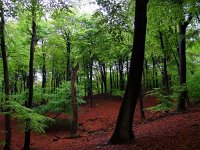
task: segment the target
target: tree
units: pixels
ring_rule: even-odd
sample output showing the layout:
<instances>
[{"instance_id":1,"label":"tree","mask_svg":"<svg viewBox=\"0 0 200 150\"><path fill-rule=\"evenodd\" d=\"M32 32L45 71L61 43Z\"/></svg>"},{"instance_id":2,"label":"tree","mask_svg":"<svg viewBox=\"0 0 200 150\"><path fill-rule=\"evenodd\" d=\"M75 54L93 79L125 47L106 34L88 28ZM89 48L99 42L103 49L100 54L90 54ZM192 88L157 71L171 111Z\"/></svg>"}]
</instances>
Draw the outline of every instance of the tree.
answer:
<instances>
[{"instance_id":1,"label":"tree","mask_svg":"<svg viewBox=\"0 0 200 150\"><path fill-rule=\"evenodd\" d=\"M9 93L10 95L9 88L9 79L8 66L7 57L5 41L5 35L4 37L5 28L4 11L4 7L3 0L1 0L0 3L0 13L1 20L0 25L1 47L3 63L4 77L4 87L5 97L5 101L8 102L9 100ZM4 110L6 111L5 118L5 141L4 150L10 150L11 142L11 126L9 110L8 108Z\"/></svg>"},{"instance_id":2,"label":"tree","mask_svg":"<svg viewBox=\"0 0 200 150\"><path fill-rule=\"evenodd\" d=\"M71 96L72 112L72 118L71 131L71 135L72 137L76 137L77 135L78 119L78 104L77 100L76 87L75 83L77 79L77 74L79 67L79 63L77 63L77 64L73 69L71 81Z\"/></svg>"},{"instance_id":3,"label":"tree","mask_svg":"<svg viewBox=\"0 0 200 150\"><path fill-rule=\"evenodd\" d=\"M184 86L186 83L186 37L185 39L186 33L186 29L190 22L192 18L192 16L189 16L188 20L184 21L185 22L180 22L179 27L180 40L179 43L179 57L180 61L179 66L179 78L180 86ZM186 89L183 89L180 94L180 97L178 102L177 109L180 112L186 110L186 108L185 104L187 96L187 92Z\"/></svg>"},{"instance_id":4,"label":"tree","mask_svg":"<svg viewBox=\"0 0 200 150\"><path fill-rule=\"evenodd\" d=\"M38 3L38 1L36 0L31 0L31 9L32 29L30 51L29 69L28 88L29 89L28 100L26 103L26 107L28 108L32 108L33 94L33 90L34 74L33 67L34 59L34 55L36 40L36 7ZM31 132L30 127L30 120L27 120L26 124L25 135L24 148L22 149L27 150L31 149L30 148L30 136Z\"/></svg>"},{"instance_id":5,"label":"tree","mask_svg":"<svg viewBox=\"0 0 200 150\"><path fill-rule=\"evenodd\" d=\"M134 138L134 134L132 129L133 121L133 117L138 98L141 85L142 72L144 59L145 41L146 30L147 18L147 8L148 0L136 0L135 11L135 20L134 37L134 41L132 51L131 61L126 90L124 96L123 101L121 105L115 129L113 134L110 140L109 141L110 144L113 144L122 143Z\"/></svg>"}]
</instances>

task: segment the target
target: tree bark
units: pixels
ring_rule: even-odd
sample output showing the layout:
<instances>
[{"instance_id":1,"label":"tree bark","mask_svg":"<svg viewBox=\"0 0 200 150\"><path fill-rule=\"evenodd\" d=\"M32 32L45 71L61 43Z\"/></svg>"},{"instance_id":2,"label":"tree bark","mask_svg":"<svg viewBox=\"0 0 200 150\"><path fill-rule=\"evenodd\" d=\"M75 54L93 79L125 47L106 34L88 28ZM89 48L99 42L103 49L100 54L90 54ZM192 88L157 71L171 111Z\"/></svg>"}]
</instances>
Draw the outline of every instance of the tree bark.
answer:
<instances>
[{"instance_id":1,"label":"tree bark","mask_svg":"<svg viewBox=\"0 0 200 150\"><path fill-rule=\"evenodd\" d=\"M66 43L67 55L67 59L66 74L66 80L69 81L70 81L71 72L70 65L70 60L71 46L70 35L68 34L70 33L66 34Z\"/></svg>"},{"instance_id":2,"label":"tree bark","mask_svg":"<svg viewBox=\"0 0 200 150\"><path fill-rule=\"evenodd\" d=\"M146 32L147 16L147 6L148 0L136 0L136 3L135 8L136 6L135 15L135 22L134 37L134 41L132 51L131 61L128 79L126 89L121 107L119 113L115 129L113 134L110 140L109 141L110 144L115 144L127 142L129 140L134 138L135 137L132 129L133 125L133 118L135 109L141 86L141 82L143 66L144 59L145 41Z\"/></svg>"},{"instance_id":3,"label":"tree bark","mask_svg":"<svg viewBox=\"0 0 200 150\"><path fill-rule=\"evenodd\" d=\"M5 97L5 101L8 102L9 100L9 92L10 94L9 87L9 77L8 66L7 57L5 41L5 34L4 36L5 28L4 11L3 5L3 1L0 1L0 7L1 15L0 13L1 20L0 29L1 41L1 45L2 57L3 63L4 79L4 87ZM10 115L11 114L7 113L5 115L5 141L4 150L10 150L11 146L11 120ZM9 109L7 108L3 111L9 112Z\"/></svg>"},{"instance_id":4,"label":"tree bark","mask_svg":"<svg viewBox=\"0 0 200 150\"><path fill-rule=\"evenodd\" d=\"M47 54L43 53L43 60L42 73L42 96L43 94L42 99L42 103L44 103L45 105L46 102L44 97L46 85L46 55Z\"/></svg>"},{"instance_id":5,"label":"tree bark","mask_svg":"<svg viewBox=\"0 0 200 150\"><path fill-rule=\"evenodd\" d=\"M159 31L160 42L162 51L163 51L164 56L163 61L163 73L164 83L166 94L169 95L169 82L167 70L167 58L166 53L164 48L163 35L161 31Z\"/></svg>"},{"instance_id":6,"label":"tree bark","mask_svg":"<svg viewBox=\"0 0 200 150\"><path fill-rule=\"evenodd\" d=\"M188 25L192 18L190 16L187 22L186 20L184 23L180 23L179 26L180 39L179 46L179 57L180 61L179 66L179 81L181 86L184 86L186 83L186 38L185 40L186 33L186 29ZM177 111L179 112L187 110L186 109L186 107L185 102L187 98L187 92L185 89L181 91L177 107Z\"/></svg>"},{"instance_id":7,"label":"tree bark","mask_svg":"<svg viewBox=\"0 0 200 150\"><path fill-rule=\"evenodd\" d=\"M35 23L36 17L35 19L36 12L35 14L36 8L36 1L33 1L32 4L31 12L32 14L32 34L31 39L30 52L29 69L29 74L28 87L29 91L28 100L26 107L28 108L32 108L33 94L33 89L34 75L34 71L33 67L34 61L34 53L36 41L36 21ZM27 150L31 149L30 148L30 136L31 132L30 127L30 120L27 120L25 130L25 135L24 148L22 149Z\"/></svg>"},{"instance_id":8,"label":"tree bark","mask_svg":"<svg viewBox=\"0 0 200 150\"><path fill-rule=\"evenodd\" d=\"M123 91L124 89L124 80L123 67L123 63L122 59L119 59L119 68L120 82L120 90Z\"/></svg>"},{"instance_id":9,"label":"tree bark","mask_svg":"<svg viewBox=\"0 0 200 150\"><path fill-rule=\"evenodd\" d=\"M109 69L110 71L110 94L112 94L113 89L113 85L112 72L112 67L111 65Z\"/></svg>"},{"instance_id":10,"label":"tree bark","mask_svg":"<svg viewBox=\"0 0 200 150\"><path fill-rule=\"evenodd\" d=\"M79 63L78 63L73 70L73 73L71 79L71 96L72 112L71 132L70 130L71 134L71 136L74 137L78 136L77 135L78 119L78 105L77 101L76 88L75 83L76 83L78 68L79 70Z\"/></svg>"},{"instance_id":11,"label":"tree bark","mask_svg":"<svg viewBox=\"0 0 200 150\"><path fill-rule=\"evenodd\" d=\"M93 72L93 60L94 59L90 58L90 77L89 90L89 107L91 108L92 107L92 103L93 91L93 84L92 80Z\"/></svg>"},{"instance_id":12,"label":"tree bark","mask_svg":"<svg viewBox=\"0 0 200 150\"><path fill-rule=\"evenodd\" d=\"M142 87L139 94L139 101L140 107L141 121L145 120L144 106L143 103L143 94Z\"/></svg>"}]
</instances>

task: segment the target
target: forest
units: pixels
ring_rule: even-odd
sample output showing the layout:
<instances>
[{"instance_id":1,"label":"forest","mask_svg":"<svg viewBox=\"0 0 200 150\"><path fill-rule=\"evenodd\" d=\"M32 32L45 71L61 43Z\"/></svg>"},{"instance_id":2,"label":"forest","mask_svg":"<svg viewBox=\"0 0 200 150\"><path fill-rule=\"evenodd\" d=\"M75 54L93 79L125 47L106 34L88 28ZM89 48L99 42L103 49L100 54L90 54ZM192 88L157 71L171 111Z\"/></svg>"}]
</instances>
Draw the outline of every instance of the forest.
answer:
<instances>
[{"instance_id":1,"label":"forest","mask_svg":"<svg viewBox=\"0 0 200 150\"><path fill-rule=\"evenodd\" d=\"M0 149L5 150L91 150L95 149L116 150L146 149L153 150L157 149L168 150L197 150L200 146L200 0L195 0L0 0L0 137Z\"/></svg>"}]
</instances>

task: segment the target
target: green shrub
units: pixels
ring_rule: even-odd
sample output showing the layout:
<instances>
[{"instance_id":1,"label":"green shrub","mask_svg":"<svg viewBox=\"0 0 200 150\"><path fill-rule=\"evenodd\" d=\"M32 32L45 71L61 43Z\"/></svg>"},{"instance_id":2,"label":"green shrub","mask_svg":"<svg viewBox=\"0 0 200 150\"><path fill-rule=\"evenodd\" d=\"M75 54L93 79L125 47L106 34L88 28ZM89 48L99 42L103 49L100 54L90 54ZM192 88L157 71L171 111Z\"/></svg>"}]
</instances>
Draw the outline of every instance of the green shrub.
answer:
<instances>
[{"instance_id":1,"label":"green shrub","mask_svg":"<svg viewBox=\"0 0 200 150\"><path fill-rule=\"evenodd\" d=\"M114 96L118 96L123 97L125 91L122 91L118 89L113 89L112 92L113 97Z\"/></svg>"},{"instance_id":2,"label":"green shrub","mask_svg":"<svg viewBox=\"0 0 200 150\"><path fill-rule=\"evenodd\" d=\"M42 113L50 112L55 113L66 113L71 114L72 109L71 106L71 98L70 89L71 87L70 82L63 82L61 86L60 87L56 89L55 93L49 96L50 99L49 99L48 103L37 108L37 112L38 111ZM77 97L78 105L79 105L85 102L84 101L83 98L82 100L83 94L82 90L77 87Z\"/></svg>"},{"instance_id":3,"label":"green shrub","mask_svg":"<svg viewBox=\"0 0 200 150\"><path fill-rule=\"evenodd\" d=\"M36 132L39 133L45 133L45 128L47 127L48 123L53 122L54 120L48 117L42 116L44 115L39 114L34 110L21 105L21 104L15 101L11 100L6 104L6 107L8 107L13 118L15 118L20 121L20 126L21 124L24 128L27 121L30 121L30 126L29 126L31 130Z\"/></svg>"},{"instance_id":4,"label":"green shrub","mask_svg":"<svg viewBox=\"0 0 200 150\"><path fill-rule=\"evenodd\" d=\"M155 96L159 102L159 104L155 106L147 108L146 109L146 110L157 111L168 111L172 109L175 105L175 101L172 100L171 95L166 95L164 94L162 89L158 88L156 88L152 91L150 91L148 95Z\"/></svg>"},{"instance_id":5,"label":"green shrub","mask_svg":"<svg viewBox=\"0 0 200 150\"><path fill-rule=\"evenodd\" d=\"M198 69L198 70L194 72L195 73L189 76L191 77L189 77L187 82L188 92L189 98L193 100L194 101L200 100L200 69Z\"/></svg>"}]
</instances>

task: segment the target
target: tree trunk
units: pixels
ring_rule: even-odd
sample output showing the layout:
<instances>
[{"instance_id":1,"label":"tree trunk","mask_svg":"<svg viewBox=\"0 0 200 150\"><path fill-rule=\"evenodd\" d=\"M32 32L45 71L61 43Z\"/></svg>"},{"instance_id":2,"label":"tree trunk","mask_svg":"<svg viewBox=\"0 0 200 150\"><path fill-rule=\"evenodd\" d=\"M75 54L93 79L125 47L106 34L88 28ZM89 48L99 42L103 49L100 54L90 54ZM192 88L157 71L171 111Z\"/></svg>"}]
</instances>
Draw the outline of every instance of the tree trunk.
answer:
<instances>
[{"instance_id":1,"label":"tree trunk","mask_svg":"<svg viewBox=\"0 0 200 150\"><path fill-rule=\"evenodd\" d=\"M141 121L145 120L144 106L143 103L143 94L142 87L139 94L139 101L140 107Z\"/></svg>"},{"instance_id":2,"label":"tree trunk","mask_svg":"<svg viewBox=\"0 0 200 150\"><path fill-rule=\"evenodd\" d=\"M113 85L112 72L112 66L110 66L110 94L112 94L113 89Z\"/></svg>"},{"instance_id":3,"label":"tree trunk","mask_svg":"<svg viewBox=\"0 0 200 150\"><path fill-rule=\"evenodd\" d=\"M169 95L169 82L167 70L167 60L166 56L167 58L166 53L164 47L163 36L161 31L159 31L160 42L162 51L163 51L164 56L163 61L163 73L164 83L166 94Z\"/></svg>"},{"instance_id":4,"label":"tree trunk","mask_svg":"<svg viewBox=\"0 0 200 150\"><path fill-rule=\"evenodd\" d=\"M34 53L36 41L36 24L35 20L37 19L35 17L36 13L35 15L36 7L36 1L35 1L33 2L32 3L32 9L31 7L32 15L32 33L30 49L30 53L29 68L29 78L28 83L29 87L28 85L29 90L28 101L26 107L28 108L32 108L33 94L33 90L34 74L33 66L34 62ZM25 130L25 135L24 148L22 149L26 150L29 150L30 148L30 136L31 132L30 127L30 120L27 120L25 129L26 131Z\"/></svg>"},{"instance_id":5,"label":"tree trunk","mask_svg":"<svg viewBox=\"0 0 200 150\"><path fill-rule=\"evenodd\" d=\"M73 72L71 80L71 96L72 112L72 118L71 131L70 129L71 135L72 137L76 137L77 135L78 119L78 105L77 101L76 88L75 83L76 83L78 68L79 70L79 63L78 63L73 70Z\"/></svg>"},{"instance_id":6,"label":"tree trunk","mask_svg":"<svg viewBox=\"0 0 200 150\"><path fill-rule=\"evenodd\" d=\"M186 49L186 39L185 39L187 24L188 26L189 22L185 22L182 24L181 22L179 25L180 38L179 47L179 56L180 60L179 67L179 81L181 86L184 86L186 83L186 51L185 53ZM180 112L186 110L185 101L186 101L186 97L187 95L186 90L182 90L184 91L181 91L178 103L177 110L178 111Z\"/></svg>"},{"instance_id":7,"label":"tree trunk","mask_svg":"<svg viewBox=\"0 0 200 150\"><path fill-rule=\"evenodd\" d=\"M69 81L70 81L71 72L70 67L70 58L71 46L70 35L69 34L65 35L68 37L66 37L66 41L67 55L67 60L66 73L66 80Z\"/></svg>"},{"instance_id":8,"label":"tree trunk","mask_svg":"<svg viewBox=\"0 0 200 150\"><path fill-rule=\"evenodd\" d=\"M120 88L119 87L118 72L118 69L119 71L118 66L116 63L116 89Z\"/></svg>"},{"instance_id":9,"label":"tree trunk","mask_svg":"<svg viewBox=\"0 0 200 150\"><path fill-rule=\"evenodd\" d=\"M44 97L46 85L46 63L45 58L46 60L46 55L47 54L43 53L43 60L42 73L42 103L44 103L45 105L46 102Z\"/></svg>"},{"instance_id":10,"label":"tree trunk","mask_svg":"<svg viewBox=\"0 0 200 150\"><path fill-rule=\"evenodd\" d=\"M143 66L144 59L145 41L146 32L147 16L147 6L148 0L136 0L135 21L134 37L134 41L132 51L131 61L128 79L126 89L121 107L119 113L115 129L113 134L109 142L111 144L113 144L122 143L134 138L134 134L132 129L133 125L133 118L135 109L137 102L137 100L141 86L141 82Z\"/></svg>"},{"instance_id":11,"label":"tree trunk","mask_svg":"<svg viewBox=\"0 0 200 150\"><path fill-rule=\"evenodd\" d=\"M149 88L149 79L148 72L149 74L148 69L148 63L146 59L145 64L145 72L146 78L145 76L146 82L146 86L145 88L148 92Z\"/></svg>"},{"instance_id":12,"label":"tree trunk","mask_svg":"<svg viewBox=\"0 0 200 150\"><path fill-rule=\"evenodd\" d=\"M1 42L2 58L3 63L4 79L4 87L5 97L5 101L8 102L9 100L9 75L8 68L7 55L6 51L5 38L4 34L5 30L5 25L4 14L3 1L0 1L1 21L0 28ZM10 114L8 113L6 114L5 115L5 141L4 150L10 150L11 146L11 121ZM3 111L9 112L9 110L8 108Z\"/></svg>"},{"instance_id":13,"label":"tree trunk","mask_svg":"<svg viewBox=\"0 0 200 150\"><path fill-rule=\"evenodd\" d=\"M91 108L92 107L92 103L93 91L93 84L92 80L93 72L93 61L91 57L90 62L90 78L89 91L89 107Z\"/></svg>"},{"instance_id":14,"label":"tree trunk","mask_svg":"<svg viewBox=\"0 0 200 150\"><path fill-rule=\"evenodd\" d=\"M102 63L99 63L100 67L101 76L102 80L102 85L104 89L104 95L106 99L107 97L107 81L106 68L104 63L100 64Z\"/></svg>"},{"instance_id":15,"label":"tree trunk","mask_svg":"<svg viewBox=\"0 0 200 150\"><path fill-rule=\"evenodd\" d=\"M156 77L155 76L156 72L155 74L156 70L156 64L153 54L152 56L152 63L153 67L152 72L152 80L153 78L152 83L153 83L152 87L155 88L156 86Z\"/></svg>"},{"instance_id":16,"label":"tree trunk","mask_svg":"<svg viewBox=\"0 0 200 150\"><path fill-rule=\"evenodd\" d=\"M124 89L124 82L123 69L123 63L122 59L119 59L119 68L120 82L120 90L123 91Z\"/></svg>"}]
</instances>

